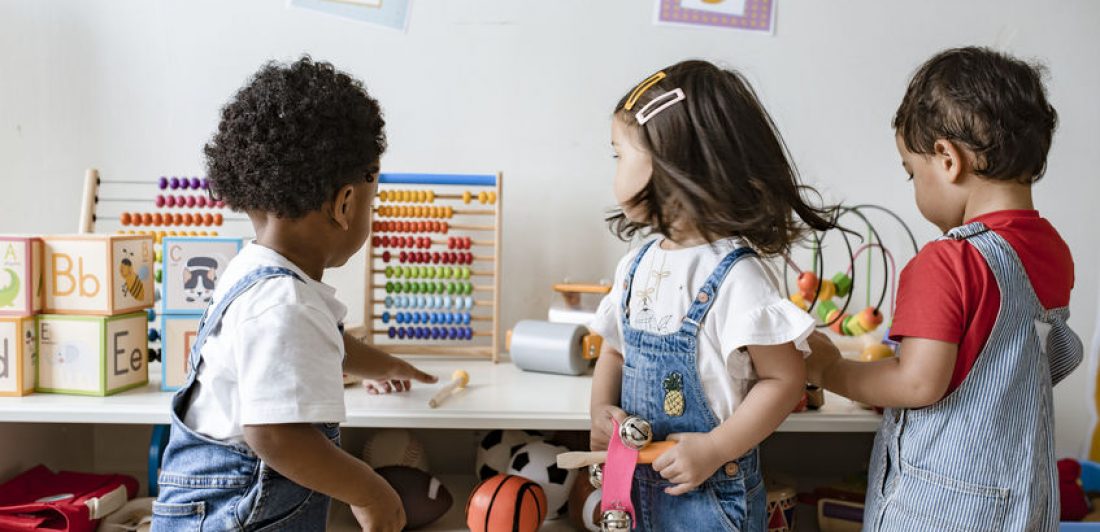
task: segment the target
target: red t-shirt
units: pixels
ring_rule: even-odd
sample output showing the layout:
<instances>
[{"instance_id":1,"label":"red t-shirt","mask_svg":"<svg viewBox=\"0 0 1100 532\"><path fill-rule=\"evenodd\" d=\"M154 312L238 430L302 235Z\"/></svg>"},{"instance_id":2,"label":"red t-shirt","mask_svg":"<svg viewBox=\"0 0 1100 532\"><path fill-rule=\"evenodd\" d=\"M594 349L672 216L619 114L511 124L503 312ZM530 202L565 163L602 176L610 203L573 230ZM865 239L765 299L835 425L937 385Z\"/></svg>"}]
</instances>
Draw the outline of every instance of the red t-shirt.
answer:
<instances>
[{"instance_id":1,"label":"red t-shirt","mask_svg":"<svg viewBox=\"0 0 1100 532\"><path fill-rule=\"evenodd\" d=\"M965 240L941 240L928 243L904 268L899 279L896 309L890 333L892 338L899 341L905 337L919 337L958 344L958 353L950 384L945 396L959 387L975 363L992 331L999 310L1000 298L999 288L991 270L978 250ZM1016 252L1042 305L1047 309L1068 306L1074 280L1074 267L1069 248L1052 225L1033 210L1006 210L985 214L967 222L981 222L1006 240Z\"/></svg>"}]
</instances>

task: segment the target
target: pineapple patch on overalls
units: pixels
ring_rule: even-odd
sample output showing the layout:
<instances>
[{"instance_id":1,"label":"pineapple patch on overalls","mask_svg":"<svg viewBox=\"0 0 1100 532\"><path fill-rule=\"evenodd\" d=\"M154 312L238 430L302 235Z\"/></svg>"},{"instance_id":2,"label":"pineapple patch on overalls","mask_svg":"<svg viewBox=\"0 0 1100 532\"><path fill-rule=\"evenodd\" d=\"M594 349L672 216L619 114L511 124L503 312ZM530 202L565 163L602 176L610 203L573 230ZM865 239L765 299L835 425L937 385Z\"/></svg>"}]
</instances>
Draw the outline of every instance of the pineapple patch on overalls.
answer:
<instances>
[{"instance_id":1,"label":"pineapple patch on overalls","mask_svg":"<svg viewBox=\"0 0 1100 532\"><path fill-rule=\"evenodd\" d=\"M666 415L675 417L683 415L685 406L683 391L683 377L681 373L677 372L671 372L663 381L664 394L663 409Z\"/></svg>"}]
</instances>

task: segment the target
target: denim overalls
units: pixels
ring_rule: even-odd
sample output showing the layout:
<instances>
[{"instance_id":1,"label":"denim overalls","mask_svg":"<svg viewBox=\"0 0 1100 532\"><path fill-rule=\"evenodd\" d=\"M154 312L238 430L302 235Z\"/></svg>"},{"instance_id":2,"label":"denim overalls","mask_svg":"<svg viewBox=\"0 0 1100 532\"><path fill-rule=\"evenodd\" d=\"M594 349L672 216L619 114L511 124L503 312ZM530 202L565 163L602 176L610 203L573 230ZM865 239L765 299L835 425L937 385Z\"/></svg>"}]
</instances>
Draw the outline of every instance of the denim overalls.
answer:
<instances>
[{"instance_id":1,"label":"denim overalls","mask_svg":"<svg viewBox=\"0 0 1100 532\"><path fill-rule=\"evenodd\" d=\"M197 336L189 358L190 368L188 380L172 399L171 434L159 477L159 496L153 507L154 518L152 527L153 531L239 531L244 530L315 531L325 529L330 498L298 485L272 469L244 445L214 440L193 431L182 422L201 362L202 348L208 336L218 329L227 308L234 300L260 280L288 275L303 283L300 276L287 268L265 267L251 272L229 289L216 306L209 308L200 323ZM339 426L335 423L317 425L332 442L339 444Z\"/></svg>"},{"instance_id":2,"label":"denim overalls","mask_svg":"<svg viewBox=\"0 0 1100 532\"><path fill-rule=\"evenodd\" d=\"M652 242L641 249L631 264L624 282L624 293L621 305L622 332L624 343L624 364L622 370L621 406L626 412L643 417L653 425L653 441L663 441L669 434L684 432L709 432L720 424L707 402L698 373L696 359L698 336L707 313L724 278L737 261L756 254L749 248L738 248L724 257L700 290L676 333L659 335L632 328L629 323L629 304L633 277L640 261ZM637 530L662 532L716 530L747 531L764 531L766 517L766 494L760 471L758 449L754 448L735 462L727 463L695 490L680 496L666 495L663 490L672 485L647 465L639 464L636 469L632 491Z\"/></svg>"},{"instance_id":3,"label":"denim overalls","mask_svg":"<svg viewBox=\"0 0 1100 532\"><path fill-rule=\"evenodd\" d=\"M888 531L1054 531L1058 529L1059 508L1054 459L1052 386L1071 372L1083 359L1082 341L1067 327L1068 308L1047 310L1042 306L1014 249L1001 237L978 222L950 230L944 238L966 240L980 252L995 276L1000 293L1000 308L993 330L975 364L961 386L943 400L922 409L887 409L876 439L870 469L864 529Z\"/></svg>"}]
</instances>

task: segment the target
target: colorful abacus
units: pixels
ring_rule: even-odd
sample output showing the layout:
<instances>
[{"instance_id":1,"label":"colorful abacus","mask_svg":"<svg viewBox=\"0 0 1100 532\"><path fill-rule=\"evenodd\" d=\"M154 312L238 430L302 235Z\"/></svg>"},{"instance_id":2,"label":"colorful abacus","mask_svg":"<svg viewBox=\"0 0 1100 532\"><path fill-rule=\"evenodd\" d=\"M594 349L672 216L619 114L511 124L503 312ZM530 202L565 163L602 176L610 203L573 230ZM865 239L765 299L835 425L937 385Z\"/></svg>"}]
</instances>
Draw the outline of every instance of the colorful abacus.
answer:
<instances>
[{"instance_id":1,"label":"colorful abacus","mask_svg":"<svg viewBox=\"0 0 1100 532\"><path fill-rule=\"evenodd\" d=\"M499 263L501 239L501 176L492 175L382 174L367 252L365 327L353 331L386 352L406 354L473 356L497 359L499 347Z\"/></svg>"}]
</instances>

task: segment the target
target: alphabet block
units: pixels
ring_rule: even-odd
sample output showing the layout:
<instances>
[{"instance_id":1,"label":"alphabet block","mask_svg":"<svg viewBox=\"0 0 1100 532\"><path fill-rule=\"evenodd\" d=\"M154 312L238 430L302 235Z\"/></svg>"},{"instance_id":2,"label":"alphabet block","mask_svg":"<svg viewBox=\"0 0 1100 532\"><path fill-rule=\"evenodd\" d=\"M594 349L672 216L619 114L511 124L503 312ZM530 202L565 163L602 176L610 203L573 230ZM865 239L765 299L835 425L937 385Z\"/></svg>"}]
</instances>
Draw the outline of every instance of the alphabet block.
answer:
<instances>
[{"instance_id":1,"label":"alphabet block","mask_svg":"<svg viewBox=\"0 0 1100 532\"><path fill-rule=\"evenodd\" d=\"M199 323L201 317L196 315L186 315L173 314L161 316L161 344L162 378L161 389L167 391L175 391L185 384L189 369L189 356L196 337Z\"/></svg>"},{"instance_id":2,"label":"alphabet block","mask_svg":"<svg viewBox=\"0 0 1100 532\"><path fill-rule=\"evenodd\" d=\"M41 392L104 396L147 384L148 380L147 353L148 349L147 316L144 311L115 316L40 315L38 319L39 359L38 380L35 390Z\"/></svg>"},{"instance_id":3,"label":"alphabet block","mask_svg":"<svg viewBox=\"0 0 1100 532\"><path fill-rule=\"evenodd\" d=\"M161 294L161 314L184 314L201 315L210 302L216 282L221 276L229 262L239 251L243 244L242 239L223 237L165 237L162 242L162 256L163 264Z\"/></svg>"},{"instance_id":4,"label":"alphabet block","mask_svg":"<svg viewBox=\"0 0 1100 532\"><path fill-rule=\"evenodd\" d=\"M76 235L45 237L45 289L44 312L55 314L116 315L148 308L153 305L155 288L153 280L154 266L153 238L146 235Z\"/></svg>"},{"instance_id":5,"label":"alphabet block","mask_svg":"<svg viewBox=\"0 0 1100 532\"><path fill-rule=\"evenodd\" d=\"M41 239L32 237L0 236L0 316L29 316L41 311L43 300L43 284L42 273L43 243Z\"/></svg>"},{"instance_id":6,"label":"alphabet block","mask_svg":"<svg viewBox=\"0 0 1100 532\"><path fill-rule=\"evenodd\" d=\"M37 359L37 333L34 315L23 317L0 317L0 396L17 396L26 395L34 391Z\"/></svg>"}]
</instances>

